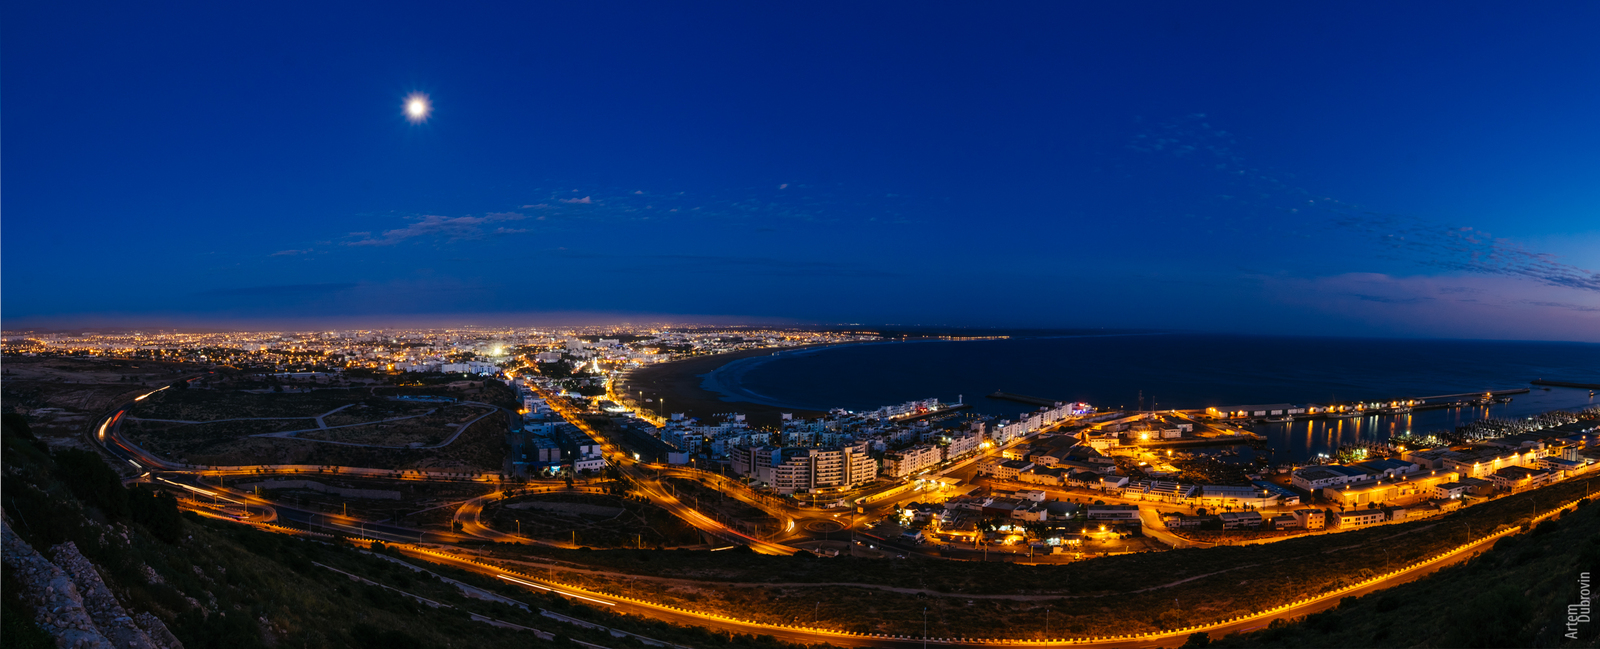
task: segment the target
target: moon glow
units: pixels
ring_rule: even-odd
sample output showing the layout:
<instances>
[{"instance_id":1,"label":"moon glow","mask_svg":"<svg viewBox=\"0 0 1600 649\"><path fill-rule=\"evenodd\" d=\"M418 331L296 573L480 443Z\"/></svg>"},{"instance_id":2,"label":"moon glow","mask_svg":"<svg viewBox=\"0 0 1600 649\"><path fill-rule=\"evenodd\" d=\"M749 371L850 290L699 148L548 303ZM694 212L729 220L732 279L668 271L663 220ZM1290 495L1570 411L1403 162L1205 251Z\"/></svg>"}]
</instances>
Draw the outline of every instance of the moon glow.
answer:
<instances>
[{"instance_id":1,"label":"moon glow","mask_svg":"<svg viewBox=\"0 0 1600 649\"><path fill-rule=\"evenodd\" d=\"M404 109L407 119L413 123L421 123L426 121L431 112L431 103L427 95L420 93L413 93L406 98L404 105Z\"/></svg>"}]
</instances>

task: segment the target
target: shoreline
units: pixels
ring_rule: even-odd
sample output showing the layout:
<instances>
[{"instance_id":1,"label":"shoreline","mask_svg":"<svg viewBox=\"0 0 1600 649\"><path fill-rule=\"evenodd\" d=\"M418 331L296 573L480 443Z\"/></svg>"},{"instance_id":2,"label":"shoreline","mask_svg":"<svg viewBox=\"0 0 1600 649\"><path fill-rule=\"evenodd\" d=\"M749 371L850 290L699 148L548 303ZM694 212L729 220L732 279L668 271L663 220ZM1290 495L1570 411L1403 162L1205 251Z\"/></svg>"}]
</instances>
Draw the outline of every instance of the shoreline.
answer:
<instances>
[{"instance_id":1,"label":"shoreline","mask_svg":"<svg viewBox=\"0 0 1600 649\"><path fill-rule=\"evenodd\" d=\"M668 413L681 412L687 416L704 420L713 415L734 412L745 414L751 425L779 426L781 413L791 413L797 418L814 418L824 416L835 404L819 408L796 405L746 389L738 380L741 375L780 355L807 354L848 346L895 345L915 343L951 342L941 337L914 338L810 344L792 347L755 349L678 360L640 368L629 372L619 384L622 390L637 399L642 390L643 397L656 400L644 405L652 411L662 397L667 399ZM1080 333L1024 337L1030 339L1088 338L1168 335L1165 331L1142 332Z\"/></svg>"},{"instance_id":2,"label":"shoreline","mask_svg":"<svg viewBox=\"0 0 1600 649\"><path fill-rule=\"evenodd\" d=\"M889 340L818 344L782 349L767 355L751 355L733 360L701 375L701 388L708 392L721 395L721 399L728 402L746 403L809 412L825 412L839 406L833 405L813 407L791 403L753 391L743 384L742 377L748 372L766 363L786 357L806 355L846 346L868 346L930 342L938 342L938 339L912 339L908 340Z\"/></svg>"},{"instance_id":3,"label":"shoreline","mask_svg":"<svg viewBox=\"0 0 1600 649\"><path fill-rule=\"evenodd\" d=\"M641 393L653 402L641 404L651 411L666 400L668 414L679 412L707 423L713 415L738 411L747 416L747 422L753 425L778 427L782 413L791 413L797 418L814 418L826 415L826 411L790 407L744 400L735 395L727 395L703 387L708 376L731 364L781 353L804 350L815 350L880 341L825 343L784 348L755 349L677 360L644 367L629 372L618 381L618 391L637 399Z\"/></svg>"}]
</instances>

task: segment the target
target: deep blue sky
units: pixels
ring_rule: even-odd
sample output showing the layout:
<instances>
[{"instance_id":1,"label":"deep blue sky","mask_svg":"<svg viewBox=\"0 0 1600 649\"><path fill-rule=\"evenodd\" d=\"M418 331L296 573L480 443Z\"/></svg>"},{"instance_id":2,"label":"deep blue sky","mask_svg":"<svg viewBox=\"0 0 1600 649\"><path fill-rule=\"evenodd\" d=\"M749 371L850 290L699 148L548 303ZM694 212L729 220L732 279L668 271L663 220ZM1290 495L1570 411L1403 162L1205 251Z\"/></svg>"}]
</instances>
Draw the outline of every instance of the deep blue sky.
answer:
<instances>
[{"instance_id":1,"label":"deep blue sky","mask_svg":"<svg viewBox=\"0 0 1600 649\"><path fill-rule=\"evenodd\" d=\"M835 4L510 4L458 12L433 4L181 6L7 2L0 25L0 81L3 85L3 312L6 327L58 325L428 321L525 321L606 313L606 317L1033 326L1125 326L1282 333L1600 340L1600 66L1600 4L1259 3ZM402 99L425 91L436 109L421 126L403 119Z\"/></svg>"}]
</instances>

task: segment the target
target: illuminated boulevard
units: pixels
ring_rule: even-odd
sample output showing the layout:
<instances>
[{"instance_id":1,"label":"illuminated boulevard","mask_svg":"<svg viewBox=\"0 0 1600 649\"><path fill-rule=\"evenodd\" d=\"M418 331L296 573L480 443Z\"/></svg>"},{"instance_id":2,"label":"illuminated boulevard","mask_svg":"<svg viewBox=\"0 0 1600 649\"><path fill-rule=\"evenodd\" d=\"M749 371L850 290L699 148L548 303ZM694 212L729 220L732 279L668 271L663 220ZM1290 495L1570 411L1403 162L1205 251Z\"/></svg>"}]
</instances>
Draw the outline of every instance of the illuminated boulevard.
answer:
<instances>
[{"instance_id":1,"label":"illuminated boulevard","mask_svg":"<svg viewBox=\"0 0 1600 649\"><path fill-rule=\"evenodd\" d=\"M126 406L103 417L93 429L93 438L109 452L142 471L134 480L152 483L177 493L184 508L208 517L243 523L276 532L354 537L356 543L387 542L409 556L453 566L520 585L533 591L552 592L584 603L675 624L694 625L737 633L768 634L782 640L800 643L824 642L846 646L901 647L927 644L945 646L988 646L996 644L1039 646L1066 644L1101 647L1167 647L1180 645L1191 632L1204 631L1215 636L1264 628L1274 620L1294 618L1335 606L1340 599L1403 584L1477 555L1513 529L1477 539L1442 555L1340 591L1250 617L1211 625L1176 630L1157 636L1046 641L898 637L844 633L821 629L781 626L736 620L593 592L485 563L486 558L471 550L453 546L468 541L489 541L573 547L493 530L478 521L484 504L506 495L500 490L461 503L455 514L460 533L427 531L358 519L344 515L310 511L200 481L201 476L261 475L259 467L231 467L200 470L174 465L143 451L116 433ZM601 443L607 455L644 496L704 532L732 544L746 544L759 553L793 555L797 548L739 533L684 504L660 485L659 475L683 471L635 462L593 429L564 399L544 395L563 417ZM533 492L577 490L599 492L600 488L550 482L525 484L520 489ZM793 532L796 518L786 518L780 535ZM733 493L739 490L712 477L708 481ZM1543 513L1535 522L1571 504L1567 503ZM424 480L430 477L412 474L395 479Z\"/></svg>"}]
</instances>

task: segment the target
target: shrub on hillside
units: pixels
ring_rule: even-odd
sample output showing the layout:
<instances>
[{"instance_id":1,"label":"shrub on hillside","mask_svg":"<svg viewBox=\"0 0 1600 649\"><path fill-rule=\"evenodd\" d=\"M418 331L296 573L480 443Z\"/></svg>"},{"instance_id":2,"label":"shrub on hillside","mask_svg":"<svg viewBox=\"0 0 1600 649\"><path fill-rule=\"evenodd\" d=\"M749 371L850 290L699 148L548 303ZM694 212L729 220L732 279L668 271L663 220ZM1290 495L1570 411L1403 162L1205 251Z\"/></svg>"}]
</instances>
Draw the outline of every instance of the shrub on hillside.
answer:
<instances>
[{"instance_id":1,"label":"shrub on hillside","mask_svg":"<svg viewBox=\"0 0 1600 649\"><path fill-rule=\"evenodd\" d=\"M95 453L77 449L61 449L54 457L61 478L80 501L100 509L109 516L122 516L128 513L127 492L122 486L120 477Z\"/></svg>"}]
</instances>

